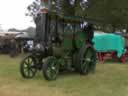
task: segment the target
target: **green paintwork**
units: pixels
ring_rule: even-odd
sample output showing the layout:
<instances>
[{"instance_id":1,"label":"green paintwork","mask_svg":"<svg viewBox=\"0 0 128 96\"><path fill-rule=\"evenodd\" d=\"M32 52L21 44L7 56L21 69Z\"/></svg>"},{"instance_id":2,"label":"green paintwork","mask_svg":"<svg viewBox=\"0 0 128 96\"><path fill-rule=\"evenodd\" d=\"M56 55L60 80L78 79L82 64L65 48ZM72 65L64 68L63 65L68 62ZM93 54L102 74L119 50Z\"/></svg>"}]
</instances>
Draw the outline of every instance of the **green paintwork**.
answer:
<instances>
[{"instance_id":1,"label":"green paintwork","mask_svg":"<svg viewBox=\"0 0 128 96\"><path fill-rule=\"evenodd\" d=\"M65 31L64 34L64 40L62 44L63 49L64 53L66 51L71 51L73 48L72 44L73 44L72 40L73 36L73 32L71 32Z\"/></svg>"},{"instance_id":2,"label":"green paintwork","mask_svg":"<svg viewBox=\"0 0 128 96\"><path fill-rule=\"evenodd\" d=\"M77 48L81 48L83 45L84 44L86 43L86 34L83 32L78 32L77 31L75 40L76 46Z\"/></svg>"}]
</instances>

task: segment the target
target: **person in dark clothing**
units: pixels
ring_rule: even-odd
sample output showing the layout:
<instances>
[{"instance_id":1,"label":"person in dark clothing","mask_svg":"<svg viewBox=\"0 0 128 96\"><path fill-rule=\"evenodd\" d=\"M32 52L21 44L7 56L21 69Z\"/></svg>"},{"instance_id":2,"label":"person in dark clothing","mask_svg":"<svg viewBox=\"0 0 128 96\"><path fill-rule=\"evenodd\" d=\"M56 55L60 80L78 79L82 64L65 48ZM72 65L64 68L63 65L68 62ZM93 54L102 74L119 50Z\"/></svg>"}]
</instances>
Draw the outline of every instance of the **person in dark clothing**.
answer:
<instances>
[{"instance_id":1,"label":"person in dark clothing","mask_svg":"<svg viewBox=\"0 0 128 96\"><path fill-rule=\"evenodd\" d=\"M87 42L91 44L93 44L92 40L94 36L94 29L93 24L89 23L85 26L84 25L84 29L83 29L85 33L87 38Z\"/></svg>"},{"instance_id":2,"label":"person in dark clothing","mask_svg":"<svg viewBox=\"0 0 128 96\"><path fill-rule=\"evenodd\" d=\"M10 56L12 57L16 56L16 43L15 39L12 39L10 42Z\"/></svg>"}]
</instances>

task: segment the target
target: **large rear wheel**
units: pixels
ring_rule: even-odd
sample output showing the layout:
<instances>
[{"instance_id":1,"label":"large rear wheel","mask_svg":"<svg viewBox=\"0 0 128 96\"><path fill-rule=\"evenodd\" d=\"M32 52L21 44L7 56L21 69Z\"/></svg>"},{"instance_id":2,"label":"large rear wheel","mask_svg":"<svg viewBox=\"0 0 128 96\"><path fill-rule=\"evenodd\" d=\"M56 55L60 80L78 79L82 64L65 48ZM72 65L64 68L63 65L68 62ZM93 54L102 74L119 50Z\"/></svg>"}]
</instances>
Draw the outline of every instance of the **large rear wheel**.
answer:
<instances>
[{"instance_id":1,"label":"large rear wheel","mask_svg":"<svg viewBox=\"0 0 128 96\"><path fill-rule=\"evenodd\" d=\"M85 75L89 73L87 72L90 72L92 69L93 71L96 63L96 53L94 49L91 44L87 44L83 46L80 50L78 54L75 67L77 71L78 70L81 74Z\"/></svg>"}]
</instances>

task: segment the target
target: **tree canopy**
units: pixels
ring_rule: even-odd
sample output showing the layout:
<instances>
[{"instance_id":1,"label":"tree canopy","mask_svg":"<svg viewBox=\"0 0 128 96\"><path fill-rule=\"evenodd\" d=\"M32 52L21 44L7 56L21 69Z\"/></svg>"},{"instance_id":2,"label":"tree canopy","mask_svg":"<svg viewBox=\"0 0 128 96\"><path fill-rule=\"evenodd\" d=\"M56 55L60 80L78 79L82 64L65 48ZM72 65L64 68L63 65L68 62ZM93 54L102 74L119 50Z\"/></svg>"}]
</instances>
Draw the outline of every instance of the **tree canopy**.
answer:
<instances>
[{"instance_id":1,"label":"tree canopy","mask_svg":"<svg viewBox=\"0 0 128 96\"><path fill-rule=\"evenodd\" d=\"M89 6L85 11L86 16L93 18L102 18L100 19L104 20L104 22L112 24L127 24L128 20L128 5L127 7L128 0L123 0L119 1L115 0L88 0L90 1L90 5Z\"/></svg>"},{"instance_id":2,"label":"tree canopy","mask_svg":"<svg viewBox=\"0 0 128 96\"><path fill-rule=\"evenodd\" d=\"M85 17L98 20L102 20L103 22L103 23L107 24L111 24L115 26L122 25L120 26L124 25L123 26L127 24L128 24L128 8L127 3L128 5L128 0L120 0L122 1L114 0L86 0L88 1L84 0L51 0L51 7L50 11L55 10L53 11L58 12L57 14L69 15L74 16L78 16ZM29 11L32 9L33 11L34 12L38 10L40 5L38 3L34 3L30 5L34 7L28 7ZM36 0L36 2L38 1L39 3L39 0ZM37 10L34 9L36 8ZM31 12L32 14L32 11Z\"/></svg>"}]
</instances>

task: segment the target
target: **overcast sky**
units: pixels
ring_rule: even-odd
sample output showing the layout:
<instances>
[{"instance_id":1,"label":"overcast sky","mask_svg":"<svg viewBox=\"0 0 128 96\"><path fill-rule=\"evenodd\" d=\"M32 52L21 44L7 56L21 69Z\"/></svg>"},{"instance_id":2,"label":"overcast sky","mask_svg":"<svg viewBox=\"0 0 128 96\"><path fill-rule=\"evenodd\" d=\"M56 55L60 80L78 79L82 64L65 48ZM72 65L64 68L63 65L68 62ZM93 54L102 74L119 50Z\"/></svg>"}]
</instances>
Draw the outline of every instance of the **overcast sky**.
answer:
<instances>
[{"instance_id":1,"label":"overcast sky","mask_svg":"<svg viewBox=\"0 0 128 96\"><path fill-rule=\"evenodd\" d=\"M27 11L26 7L34 1L35 0L0 0L0 24L2 28L7 30L7 29L11 28L24 29L30 26L34 26L36 25L32 22L32 18L30 17L25 16L25 14ZM88 0L84 0L86 1Z\"/></svg>"},{"instance_id":2,"label":"overcast sky","mask_svg":"<svg viewBox=\"0 0 128 96\"><path fill-rule=\"evenodd\" d=\"M31 17L27 17L25 16L25 12L27 12L27 11L26 7L30 4L31 4L33 0L0 0L0 23L3 29L13 28L24 29L28 27L29 26L34 26L34 23L30 22L32 19Z\"/></svg>"}]
</instances>

